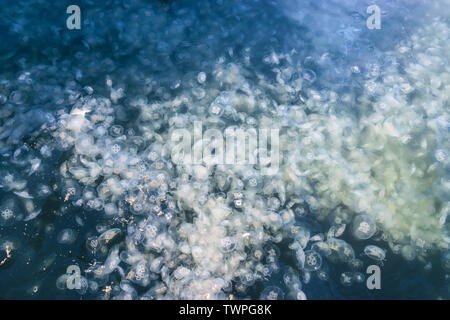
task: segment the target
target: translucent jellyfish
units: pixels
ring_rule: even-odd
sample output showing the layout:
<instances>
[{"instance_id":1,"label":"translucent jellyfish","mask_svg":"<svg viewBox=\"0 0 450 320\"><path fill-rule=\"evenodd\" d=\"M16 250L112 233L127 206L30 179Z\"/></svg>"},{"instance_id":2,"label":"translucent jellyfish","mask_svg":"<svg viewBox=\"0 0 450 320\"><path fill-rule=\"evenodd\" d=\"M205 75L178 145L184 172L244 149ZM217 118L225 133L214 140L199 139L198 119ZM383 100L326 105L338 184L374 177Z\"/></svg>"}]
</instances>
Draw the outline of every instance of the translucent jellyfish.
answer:
<instances>
[{"instance_id":1,"label":"translucent jellyfish","mask_svg":"<svg viewBox=\"0 0 450 320\"><path fill-rule=\"evenodd\" d=\"M248 270L249 271L246 271L240 275L240 280L244 285L249 286L253 285L255 283L256 279L255 274L252 272Z\"/></svg>"},{"instance_id":2,"label":"translucent jellyfish","mask_svg":"<svg viewBox=\"0 0 450 320\"><path fill-rule=\"evenodd\" d=\"M441 265L442 267L446 272L450 272L450 252L448 249L446 252L442 253L441 258Z\"/></svg>"},{"instance_id":3,"label":"translucent jellyfish","mask_svg":"<svg viewBox=\"0 0 450 320\"><path fill-rule=\"evenodd\" d=\"M79 184L74 180L71 179L67 179L63 181L61 190L61 194L64 202L71 200L75 200L80 197L81 191Z\"/></svg>"},{"instance_id":4,"label":"translucent jellyfish","mask_svg":"<svg viewBox=\"0 0 450 320\"><path fill-rule=\"evenodd\" d=\"M316 251L322 255L322 256L327 257L332 253L332 251L327 243L322 241L319 241L312 244L311 247L312 250Z\"/></svg>"},{"instance_id":5,"label":"translucent jellyfish","mask_svg":"<svg viewBox=\"0 0 450 320\"><path fill-rule=\"evenodd\" d=\"M310 272L319 270L322 264L322 258L318 252L311 250L309 250L305 252L305 261L304 268L305 270Z\"/></svg>"},{"instance_id":6,"label":"translucent jellyfish","mask_svg":"<svg viewBox=\"0 0 450 320\"><path fill-rule=\"evenodd\" d=\"M321 280L323 281L327 281L329 280L329 276L327 272L323 270L319 270L317 273L317 277Z\"/></svg>"},{"instance_id":7,"label":"translucent jellyfish","mask_svg":"<svg viewBox=\"0 0 450 320\"><path fill-rule=\"evenodd\" d=\"M118 214L118 209L115 203L108 203L104 205L104 211L107 216L114 216Z\"/></svg>"},{"instance_id":8,"label":"translucent jellyfish","mask_svg":"<svg viewBox=\"0 0 450 320\"><path fill-rule=\"evenodd\" d=\"M348 264L352 271L362 270L363 266L364 265L362 260L356 258L349 261Z\"/></svg>"},{"instance_id":9,"label":"translucent jellyfish","mask_svg":"<svg viewBox=\"0 0 450 320\"><path fill-rule=\"evenodd\" d=\"M120 125L114 125L110 128L109 132L112 137L118 137L123 135L124 133L124 128Z\"/></svg>"},{"instance_id":10,"label":"translucent jellyfish","mask_svg":"<svg viewBox=\"0 0 450 320\"><path fill-rule=\"evenodd\" d=\"M7 207L5 208L1 208L0 215L0 225L2 226L6 225L11 224L15 217L15 215L12 209Z\"/></svg>"},{"instance_id":11,"label":"translucent jellyfish","mask_svg":"<svg viewBox=\"0 0 450 320\"><path fill-rule=\"evenodd\" d=\"M67 289L67 282L69 278L70 275L68 274L64 274L60 276L59 276L56 281L56 286L59 290L63 290Z\"/></svg>"},{"instance_id":12,"label":"translucent jellyfish","mask_svg":"<svg viewBox=\"0 0 450 320\"><path fill-rule=\"evenodd\" d=\"M376 230L377 230L375 221L372 217L368 215L363 214L355 217L352 230L354 235L356 239L363 240L369 239L370 238L375 234Z\"/></svg>"},{"instance_id":13,"label":"translucent jellyfish","mask_svg":"<svg viewBox=\"0 0 450 320\"><path fill-rule=\"evenodd\" d=\"M175 270L173 274L175 278L175 279L179 280L187 277L191 274L191 270L185 267L181 266Z\"/></svg>"},{"instance_id":14,"label":"translucent jellyfish","mask_svg":"<svg viewBox=\"0 0 450 320\"><path fill-rule=\"evenodd\" d=\"M329 257L333 260L340 260L343 262L347 262L355 258L355 256L353 248L348 243L343 240L335 238L331 238L326 240L329 247L331 250L331 254Z\"/></svg>"},{"instance_id":15,"label":"translucent jellyfish","mask_svg":"<svg viewBox=\"0 0 450 320\"><path fill-rule=\"evenodd\" d=\"M296 291L294 296L296 300L307 300L307 298L305 294L302 290L296 290Z\"/></svg>"},{"instance_id":16,"label":"translucent jellyfish","mask_svg":"<svg viewBox=\"0 0 450 320\"><path fill-rule=\"evenodd\" d=\"M234 251L236 247L236 240L232 237L225 237L220 240L220 250L225 253L228 253Z\"/></svg>"},{"instance_id":17,"label":"translucent jellyfish","mask_svg":"<svg viewBox=\"0 0 450 320\"><path fill-rule=\"evenodd\" d=\"M302 269L305 267L306 255L303 249L301 247L296 250L296 255L297 261L301 270Z\"/></svg>"},{"instance_id":18,"label":"translucent jellyfish","mask_svg":"<svg viewBox=\"0 0 450 320\"><path fill-rule=\"evenodd\" d=\"M223 113L224 112L224 108L220 105L214 104L213 102L209 108L209 114L214 117L220 117Z\"/></svg>"},{"instance_id":19,"label":"translucent jellyfish","mask_svg":"<svg viewBox=\"0 0 450 320\"><path fill-rule=\"evenodd\" d=\"M315 82L317 76L316 75L314 71L310 69L304 69L302 73L303 79L307 81L307 83L311 84Z\"/></svg>"},{"instance_id":20,"label":"translucent jellyfish","mask_svg":"<svg viewBox=\"0 0 450 320\"><path fill-rule=\"evenodd\" d=\"M205 72L201 72L197 75L197 79L198 83L203 84L206 80L207 77Z\"/></svg>"},{"instance_id":21,"label":"translucent jellyfish","mask_svg":"<svg viewBox=\"0 0 450 320\"><path fill-rule=\"evenodd\" d=\"M340 275L340 281L342 285L347 287L352 285L354 280L353 273L349 272L345 272Z\"/></svg>"},{"instance_id":22,"label":"translucent jellyfish","mask_svg":"<svg viewBox=\"0 0 450 320\"><path fill-rule=\"evenodd\" d=\"M98 241L100 245L105 245L111 243L117 236L121 234L121 230L118 228L114 228L103 232L98 238Z\"/></svg>"},{"instance_id":23,"label":"translucent jellyfish","mask_svg":"<svg viewBox=\"0 0 450 320\"><path fill-rule=\"evenodd\" d=\"M132 205L130 207L132 213L136 215L141 215L145 214L145 213L148 208L145 201L142 199L137 199L139 200L132 201Z\"/></svg>"},{"instance_id":24,"label":"translucent jellyfish","mask_svg":"<svg viewBox=\"0 0 450 320\"><path fill-rule=\"evenodd\" d=\"M261 295L261 300L283 300L284 298L284 294L282 290L279 287L275 286L267 286L263 291Z\"/></svg>"},{"instance_id":25,"label":"translucent jellyfish","mask_svg":"<svg viewBox=\"0 0 450 320\"><path fill-rule=\"evenodd\" d=\"M414 260L416 256L416 252L413 246L409 245L404 245L401 250L401 254L405 260L410 261Z\"/></svg>"},{"instance_id":26,"label":"translucent jellyfish","mask_svg":"<svg viewBox=\"0 0 450 320\"><path fill-rule=\"evenodd\" d=\"M384 250L374 245L369 245L364 248L364 254L371 259L381 262L385 259L386 254Z\"/></svg>"},{"instance_id":27,"label":"translucent jellyfish","mask_svg":"<svg viewBox=\"0 0 450 320\"><path fill-rule=\"evenodd\" d=\"M327 234L327 238L338 237L339 237L344 233L346 228L346 224L337 224L339 225L332 226L329 230Z\"/></svg>"},{"instance_id":28,"label":"translucent jellyfish","mask_svg":"<svg viewBox=\"0 0 450 320\"><path fill-rule=\"evenodd\" d=\"M353 279L355 283L363 283L365 279L365 277L363 273L359 272L355 272L353 275Z\"/></svg>"},{"instance_id":29,"label":"translucent jellyfish","mask_svg":"<svg viewBox=\"0 0 450 320\"><path fill-rule=\"evenodd\" d=\"M72 244L76 239L76 234L72 229L68 228L63 230L58 234L57 238L57 242L60 244L64 244L64 245L68 244Z\"/></svg>"}]
</instances>

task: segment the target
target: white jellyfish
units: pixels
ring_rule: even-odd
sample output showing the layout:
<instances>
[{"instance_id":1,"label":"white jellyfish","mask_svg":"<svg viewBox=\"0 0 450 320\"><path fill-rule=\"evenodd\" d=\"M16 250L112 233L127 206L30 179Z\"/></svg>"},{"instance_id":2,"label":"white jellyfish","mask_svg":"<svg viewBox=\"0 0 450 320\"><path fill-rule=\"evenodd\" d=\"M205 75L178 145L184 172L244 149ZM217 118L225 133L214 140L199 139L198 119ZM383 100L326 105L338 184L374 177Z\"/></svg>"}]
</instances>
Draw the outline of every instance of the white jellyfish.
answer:
<instances>
[{"instance_id":1,"label":"white jellyfish","mask_svg":"<svg viewBox=\"0 0 450 320\"><path fill-rule=\"evenodd\" d=\"M374 235L377 230L375 220L371 216L364 214L355 217L353 221L353 228L352 230L354 235L356 239L362 240L366 240L370 238Z\"/></svg>"},{"instance_id":2,"label":"white jellyfish","mask_svg":"<svg viewBox=\"0 0 450 320\"><path fill-rule=\"evenodd\" d=\"M309 250L305 252L305 258L304 269L309 272L315 271L319 270L322 264L322 258L319 253L313 250Z\"/></svg>"},{"instance_id":3,"label":"white jellyfish","mask_svg":"<svg viewBox=\"0 0 450 320\"><path fill-rule=\"evenodd\" d=\"M385 260L386 254L385 250L382 249L374 245L369 245L364 248L364 254L371 259L375 260L376 261L381 262Z\"/></svg>"},{"instance_id":4,"label":"white jellyfish","mask_svg":"<svg viewBox=\"0 0 450 320\"><path fill-rule=\"evenodd\" d=\"M279 287L275 286L267 286L263 291L261 295L261 300L283 300L284 298L284 294L282 290Z\"/></svg>"},{"instance_id":5,"label":"white jellyfish","mask_svg":"<svg viewBox=\"0 0 450 320\"><path fill-rule=\"evenodd\" d=\"M76 239L76 234L72 229L68 228L65 229L64 229L58 234L57 238L57 242L60 244L68 245L73 244Z\"/></svg>"}]
</instances>

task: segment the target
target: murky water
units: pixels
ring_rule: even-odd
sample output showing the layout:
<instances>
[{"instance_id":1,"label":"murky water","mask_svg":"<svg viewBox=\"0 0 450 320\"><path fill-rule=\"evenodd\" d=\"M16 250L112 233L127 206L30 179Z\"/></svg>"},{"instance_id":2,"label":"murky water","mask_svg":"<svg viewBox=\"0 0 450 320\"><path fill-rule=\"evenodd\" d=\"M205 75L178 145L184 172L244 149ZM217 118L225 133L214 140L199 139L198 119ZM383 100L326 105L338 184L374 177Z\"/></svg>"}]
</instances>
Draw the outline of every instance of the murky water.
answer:
<instances>
[{"instance_id":1,"label":"murky water","mask_svg":"<svg viewBox=\"0 0 450 320\"><path fill-rule=\"evenodd\" d=\"M0 298L14 299L317 299L448 299L450 294L449 179L450 12L448 1L393 0L377 1L375 10L371 0L314 1L310 0L250 1L90 1L80 4L80 29L67 29L69 2L23 1L2 6L0 10L0 210ZM370 18L379 9L379 21ZM366 272L371 265L380 272ZM239 141L239 132L247 136Z\"/></svg>"}]
</instances>

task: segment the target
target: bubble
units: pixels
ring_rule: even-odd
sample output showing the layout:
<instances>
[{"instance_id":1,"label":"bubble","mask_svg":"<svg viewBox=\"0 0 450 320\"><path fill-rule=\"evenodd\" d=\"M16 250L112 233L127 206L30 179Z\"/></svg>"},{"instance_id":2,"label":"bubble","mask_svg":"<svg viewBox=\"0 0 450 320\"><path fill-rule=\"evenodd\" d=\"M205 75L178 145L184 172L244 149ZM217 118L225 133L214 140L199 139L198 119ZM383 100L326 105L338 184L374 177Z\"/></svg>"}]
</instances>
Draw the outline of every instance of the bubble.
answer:
<instances>
[{"instance_id":1,"label":"bubble","mask_svg":"<svg viewBox=\"0 0 450 320\"><path fill-rule=\"evenodd\" d=\"M353 229L352 229L354 237L360 240L366 240L372 237L375 233L377 229L376 230L376 225L375 221L371 216L367 215L357 215L353 221Z\"/></svg>"}]
</instances>

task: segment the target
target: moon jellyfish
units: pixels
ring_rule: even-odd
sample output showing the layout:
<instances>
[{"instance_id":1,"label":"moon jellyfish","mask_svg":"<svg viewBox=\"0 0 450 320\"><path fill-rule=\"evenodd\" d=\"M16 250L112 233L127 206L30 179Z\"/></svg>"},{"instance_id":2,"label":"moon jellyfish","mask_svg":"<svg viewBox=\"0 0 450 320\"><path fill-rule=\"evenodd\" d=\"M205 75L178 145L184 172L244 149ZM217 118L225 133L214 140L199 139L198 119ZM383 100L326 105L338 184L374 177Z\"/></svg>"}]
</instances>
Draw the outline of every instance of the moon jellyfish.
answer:
<instances>
[{"instance_id":1,"label":"moon jellyfish","mask_svg":"<svg viewBox=\"0 0 450 320\"><path fill-rule=\"evenodd\" d=\"M197 77L197 80L199 84L203 84L206 80L207 76L206 76L205 72L200 72Z\"/></svg>"},{"instance_id":2,"label":"moon jellyfish","mask_svg":"<svg viewBox=\"0 0 450 320\"><path fill-rule=\"evenodd\" d=\"M334 238L329 238L331 239L327 239L327 243L330 249L331 249L331 253L328 257L332 260L339 260L343 262L347 262L355 258L355 256L353 248L348 243L343 240Z\"/></svg>"},{"instance_id":3,"label":"moon jellyfish","mask_svg":"<svg viewBox=\"0 0 450 320\"><path fill-rule=\"evenodd\" d=\"M323 281L327 281L329 280L329 276L327 272L323 270L319 270L317 273L317 277L321 280Z\"/></svg>"},{"instance_id":4,"label":"moon jellyfish","mask_svg":"<svg viewBox=\"0 0 450 320\"><path fill-rule=\"evenodd\" d=\"M111 136L116 137L122 136L124 132L124 128L120 125L114 125L110 128L109 132Z\"/></svg>"},{"instance_id":5,"label":"moon jellyfish","mask_svg":"<svg viewBox=\"0 0 450 320\"><path fill-rule=\"evenodd\" d=\"M0 203L0 226L9 226L13 224L14 224L17 219L21 219L18 213L19 209L19 207L17 201L15 201L13 197L12 197L5 200Z\"/></svg>"},{"instance_id":6,"label":"moon jellyfish","mask_svg":"<svg viewBox=\"0 0 450 320\"><path fill-rule=\"evenodd\" d=\"M311 250L309 250L305 252L305 260L304 269L309 272L315 271L319 270L322 264L322 258L318 252Z\"/></svg>"},{"instance_id":7,"label":"moon jellyfish","mask_svg":"<svg viewBox=\"0 0 450 320\"><path fill-rule=\"evenodd\" d=\"M301 290L297 290L295 294L295 299L298 300L307 300L306 294Z\"/></svg>"},{"instance_id":8,"label":"moon jellyfish","mask_svg":"<svg viewBox=\"0 0 450 320\"><path fill-rule=\"evenodd\" d=\"M359 283L363 283L365 279L365 277L363 273L359 272L355 272L353 275L353 278L354 282Z\"/></svg>"},{"instance_id":9,"label":"moon jellyfish","mask_svg":"<svg viewBox=\"0 0 450 320\"><path fill-rule=\"evenodd\" d=\"M340 281L342 285L347 287L352 285L354 280L353 274L350 272L345 272L340 275Z\"/></svg>"},{"instance_id":10,"label":"moon jellyfish","mask_svg":"<svg viewBox=\"0 0 450 320\"><path fill-rule=\"evenodd\" d=\"M361 270L363 268L363 264L364 265L362 260L356 258L351 260L348 263L348 265L351 269L353 271Z\"/></svg>"},{"instance_id":11,"label":"moon jellyfish","mask_svg":"<svg viewBox=\"0 0 450 320\"><path fill-rule=\"evenodd\" d=\"M72 244L76 239L76 234L72 229L68 228L63 230L58 234L57 238L57 242L60 244L64 244L64 245L68 244Z\"/></svg>"},{"instance_id":12,"label":"moon jellyfish","mask_svg":"<svg viewBox=\"0 0 450 320\"><path fill-rule=\"evenodd\" d=\"M303 79L307 81L307 83L311 84L314 83L317 77L316 74L313 70L309 69L304 69L302 73L302 75Z\"/></svg>"},{"instance_id":13,"label":"moon jellyfish","mask_svg":"<svg viewBox=\"0 0 450 320\"><path fill-rule=\"evenodd\" d=\"M364 254L371 259L377 261L382 262L385 258L386 254L384 250L374 245L369 245L364 248Z\"/></svg>"},{"instance_id":14,"label":"moon jellyfish","mask_svg":"<svg viewBox=\"0 0 450 320\"><path fill-rule=\"evenodd\" d=\"M253 285L255 283L256 279L255 274L250 271L245 271L244 273L240 275L240 280L244 285L249 286Z\"/></svg>"},{"instance_id":15,"label":"moon jellyfish","mask_svg":"<svg viewBox=\"0 0 450 320\"><path fill-rule=\"evenodd\" d=\"M450 272L450 251L447 250L447 251L442 254L441 257L441 265L443 269L447 272Z\"/></svg>"},{"instance_id":16,"label":"moon jellyfish","mask_svg":"<svg viewBox=\"0 0 450 320\"><path fill-rule=\"evenodd\" d=\"M225 237L220 240L220 250L225 253L228 253L233 251L236 247L236 241L234 238L230 237Z\"/></svg>"},{"instance_id":17,"label":"moon jellyfish","mask_svg":"<svg viewBox=\"0 0 450 320\"><path fill-rule=\"evenodd\" d=\"M305 267L306 255L303 249L301 247L296 250L296 255L297 261L301 270L302 269Z\"/></svg>"},{"instance_id":18,"label":"moon jellyfish","mask_svg":"<svg viewBox=\"0 0 450 320\"><path fill-rule=\"evenodd\" d=\"M404 245L401 250L401 254L405 260L410 261L414 260L416 256L416 252L414 248L410 245Z\"/></svg>"},{"instance_id":19,"label":"moon jellyfish","mask_svg":"<svg viewBox=\"0 0 450 320\"><path fill-rule=\"evenodd\" d=\"M114 228L104 232L98 237L98 241L100 245L105 245L111 243L119 234L120 236L121 230L118 228Z\"/></svg>"},{"instance_id":20,"label":"moon jellyfish","mask_svg":"<svg viewBox=\"0 0 450 320\"><path fill-rule=\"evenodd\" d=\"M360 215L356 216L353 222L353 227L352 231L355 238L361 240L365 240L371 238L375 233L377 229L376 226L375 220L371 216L363 214L364 215Z\"/></svg>"},{"instance_id":21,"label":"moon jellyfish","mask_svg":"<svg viewBox=\"0 0 450 320\"><path fill-rule=\"evenodd\" d=\"M322 241L319 241L312 244L311 247L312 250L316 251L322 255L322 256L327 257L332 253L332 251L327 243Z\"/></svg>"},{"instance_id":22,"label":"moon jellyfish","mask_svg":"<svg viewBox=\"0 0 450 320\"><path fill-rule=\"evenodd\" d=\"M283 300L284 298L284 294L282 290L279 287L275 286L267 286L263 291L261 295L261 300Z\"/></svg>"}]
</instances>

